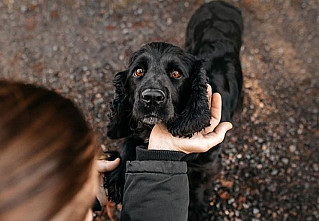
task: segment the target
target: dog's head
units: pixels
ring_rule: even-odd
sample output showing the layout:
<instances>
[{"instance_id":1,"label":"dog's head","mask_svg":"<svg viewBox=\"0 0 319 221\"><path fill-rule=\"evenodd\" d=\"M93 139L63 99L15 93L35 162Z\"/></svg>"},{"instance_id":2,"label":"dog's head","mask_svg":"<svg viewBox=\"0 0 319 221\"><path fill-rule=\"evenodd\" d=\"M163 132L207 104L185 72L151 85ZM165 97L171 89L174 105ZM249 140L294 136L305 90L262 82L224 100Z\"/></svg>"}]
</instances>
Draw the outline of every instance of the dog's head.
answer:
<instances>
[{"instance_id":1,"label":"dog's head","mask_svg":"<svg viewBox=\"0 0 319 221\"><path fill-rule=\"evenodd\" d=\"M165 43L155 42L146 45L132 55L128 69L122 72L117 73L114 80L115 88L115 97L111 104L111 108L112 112L109 127L108 135L112 138L118 138L126 136L133 132L130 126L133 122L139 122L145 125L154 125L160 121L166 124L170 132L176 136L189 136L209 125L210 117L210 112L208 108L206 89L207 80L205 71L201 67L201 61L197 61L195 57L178 47Z\"/></svg>"}]
</instances>

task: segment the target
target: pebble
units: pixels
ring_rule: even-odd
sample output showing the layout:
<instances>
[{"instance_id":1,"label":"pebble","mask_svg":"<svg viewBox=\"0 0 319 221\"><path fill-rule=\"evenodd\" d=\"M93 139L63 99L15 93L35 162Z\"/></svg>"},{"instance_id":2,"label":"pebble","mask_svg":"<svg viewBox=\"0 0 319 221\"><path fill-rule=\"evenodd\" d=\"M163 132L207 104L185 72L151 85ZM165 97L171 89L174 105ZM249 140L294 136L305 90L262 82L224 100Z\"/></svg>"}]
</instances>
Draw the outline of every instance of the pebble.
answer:
<instances>
[{"instance_id":1,"label":"pebble","mask_svg":"<svg viewBox=\"0 0 319 221\"><path fill-rule=\"evenodd\" d=\"M289 147L289 151L293 153L294 152L296 151L296 146L294 145L290 145Z\"/></svg>"},{"instance_id":2,"label":"pebble","mask_svg":"<svg viewBox=\"0 0 319 221\"><path fill-rule=\"evenodd\" d=\"M282 162L287 165L289 162L290 161L286 158L282 158Z\"/></svg>"},{"instance_id":3,"label":"pebble","mask_svg":"<svg viewBox=\"0 0 319 221\"><path fill-rule=\"evenodd\" d=\"M293 117L289 117L288 119L293 125L295 123L295 119Z\"/></svg>"},{"instance_id":4,"label":"pebble","mask_svg":"<svg viewBox=\"0 0 319 221\"><path fill-rule=\"evenodd\" d=\"M22 13L25 13L27 10L28 9L26 5L22 5L20 9Z\"/></svg>"},{"instance_id":5,"label":"pebble","mask_svg":"<svg viewBox=\"0 0 319 221\"><path fill-rule=\"evenodd\" d=\"M319 171L319 165L315 163L313 165L313 170L317 172Z\"/></svg>"},{"instance_id":6,"label":"pebble","mask_svg":"<svg viewBox=\"0 0 319 221\"><path fill-rule=\"evenodd\" d=\"M267 149L267 145L265 144L262 145L262 150L265 151Z\"/></svg>"},{"instance_id":7,"label":"pebble","mask_svg":"<svg viewBox=\"0 0 319 221\"><path fill-rule=\"evenodd\" d=\"M272 175L274 176L278 174L278 170L276 169L274 169L271 171L271 175Z\"/></svg>"},{"instance_id":8,"label":"pebble","mask_svg":"<svg viewBox=\"0 0 319 221\"><path fill-rule=\"evenodd\" d=\"M144 10L141 8L140 7L137 11L137 14L141 15L141 13L142 15Z\"/></svg>"}]
</instances>

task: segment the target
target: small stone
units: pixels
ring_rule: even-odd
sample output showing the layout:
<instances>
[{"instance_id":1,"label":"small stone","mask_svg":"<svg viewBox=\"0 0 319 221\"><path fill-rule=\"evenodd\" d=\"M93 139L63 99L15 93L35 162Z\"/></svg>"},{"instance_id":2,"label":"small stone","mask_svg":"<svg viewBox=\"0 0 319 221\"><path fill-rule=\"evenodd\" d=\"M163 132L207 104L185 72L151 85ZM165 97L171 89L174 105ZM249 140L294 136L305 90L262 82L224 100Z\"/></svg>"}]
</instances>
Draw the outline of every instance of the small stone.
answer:
<instances>
[{"instance_id":1,"label":"small stone","mask_svg":"<svg viewBox=\"0 0 319 221\"><path fill-rule=\"evenodd\" d=\"M265 151L267 148L266 144L263 144L262 146L262 150Z\"/></svg>"},{"instance_id":2,"label":"small stone","mask_svg":"<svg viewBox=\"0 0 319 221\"><path fill-rule=\"evenodd\" d=\"M103 96L99 93L94 96L97 98L101 98Z\"/></svg>"},{"instance_id":3,"label":"small stone","mask_svg":"<svg viewBox=\"0 0 319 221\"><path fill-rule=\"evenodd\" d=\"M282 162L287 165L289 162L290 161L286 158L282 158Z\"/></svg>"},{"instance_id":4,"label":"small stone","mask_svg":"<svg viewBox=\"0 0 319 221\"><path fill-rule=\"evenodd\" d=\"M124 28L122 32L124 34L128 34L129 33L129 29L125 28Z\"/></svg>"},{"instance_id":5,"label":"small stone","mask_svg":"<svg viewBox=\"0 0 319 221\"><path fill-rule=\"evenodd\" d=\"M294 145L290 145L289 148L290 153L291 152L295 152L296 150L296 146Z\"/></svg>"},{"instance_id":6,"label":"small stone","mask_svg":"<svg viewBox=\"0 0 319 221\"><path fill-rule=\"evenodd\" d=\"M24 5L22 5L20 9L22 13L26 12L28 8Z\"/></svg>"},{"instance_id":7,"label":"small stone","mask_svg":"<svg viewBox=\"0 0 319 221\"><path fill-rule=\"evenodd\" d=\"M272 214L272 218L276 219L277 217L277 215L274 211Z\"/></svg>"},{"instance_id":8,"label":"small stone","mask_svg":"<svg viewBox=\"0 0 319 221\"><path fill-rule=\"evenodd\" d=\"M314 171L318 172L319 170L319 168L318 164L313 164L313 167Z\"/></svg>"},{"instance_id":9,"label":"small stone","mask_svg":"<svg viewBox=\"0 0 319 221\"><path fill-rule=\"evenodd\" d=\"M295 119L293 117L289 117L289 119L288 119L291 123L295 123Z\"/></svg>"},{"instance_id":10,"label":"small stone","mask_svg":"<svg viewBox=\"0 0 319 221\"><path fill-rule=\"evenodd\" d=\"M273 169L271 173L271 175L277 175L278 174L278 170L277 169Z\"/></svg>"},{"instance_id":11,"label":"small stone","mask_svg":"<svg viewBox=\"0 0 319 221\"><path fill-rule=\"evenodd\" d=\"M140 7L137 11L137 14L142 14L143 13L143 9L141 8Z\"/></svg>"},{"instance_id":12,"label":"small stone","mask_svg":"<svg viewBox=\"0 0 319 221\"><path fill-rule=\"evenodd\" d=\"M278 51L280 54L283 54L284 50L283 48L279 48Z\"/></svg>"},{"instance_id":13,"label":"small stone","mask_svg":"<svg viewBox=\"0 0 319 221\"><path fill-rule=\"evenodd\" d=\"M235 200L236 199L232 198L228 200L228 204L232 204Z\"/></svg>"}]
</instances>

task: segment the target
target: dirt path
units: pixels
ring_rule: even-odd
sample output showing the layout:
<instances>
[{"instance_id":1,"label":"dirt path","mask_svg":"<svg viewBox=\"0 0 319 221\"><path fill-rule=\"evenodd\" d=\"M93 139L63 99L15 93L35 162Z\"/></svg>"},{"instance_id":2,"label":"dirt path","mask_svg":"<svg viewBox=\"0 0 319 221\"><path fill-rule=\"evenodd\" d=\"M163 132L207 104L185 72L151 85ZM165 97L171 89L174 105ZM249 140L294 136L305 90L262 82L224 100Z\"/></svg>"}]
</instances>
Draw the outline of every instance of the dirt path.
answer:
<instances>
[{"instance_id":1,"label":"dirt path","mask_svg":"<svg viewBox=\"0 0 319 221\"><path fill-rule=\"evenodd\" d=\"M235 129L229 134L223 154L223 170L217 180L212 180L211 189L207 194L207 199L211 206L210 210L215 220L319 220L319 126L319 2L315 0L288 0L282 1L244 0L232 2L242 10L245 23L244 44L241 57L245 79L244 93L245 99L243 112L235 117ZM115 72L125 69L129 54L143 44L152 41L166 41L182 47L184 43L186 25L192 14L201 4L201 0L179 1L150 1L142 0L136 1L120 0L82 1L60 0L53 1L1 0L0 5L0 78L23 80L52 88L75 101L84 112L87 118L101 138L101 144L115 149L119 142L106 140L106 131L108 104L113 95L111 79Z\"/></svg>"}]
</instances>

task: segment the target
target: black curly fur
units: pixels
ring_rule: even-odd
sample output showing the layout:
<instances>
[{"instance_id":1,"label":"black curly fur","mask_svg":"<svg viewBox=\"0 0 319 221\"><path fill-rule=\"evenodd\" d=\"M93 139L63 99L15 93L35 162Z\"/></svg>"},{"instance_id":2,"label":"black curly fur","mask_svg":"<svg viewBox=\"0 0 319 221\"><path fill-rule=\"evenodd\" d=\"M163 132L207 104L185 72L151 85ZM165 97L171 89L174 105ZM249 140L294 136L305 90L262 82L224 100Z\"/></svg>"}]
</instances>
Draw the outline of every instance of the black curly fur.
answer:
<instances>
[{"instance_id":1,"label":"black curly fur","mask_svg":"<svg viewBox=\"0 0 319 221\"><path fill-rule=\"evenodd\" d=\"M128 72L124 71L116 74L113 80L113 83L115 87L115 95L113 99L110 104L110 109L111 111L109 116L110 122L108 125L108 131L107 135L112 139L116 139L127 136L131 134L131 130L127 127L127 123L130 119L130 114L132 107L128 100L129 98L127 92L127 88L126 84Z\"/></svg>"},{"instance_id":2,"label":"black curly fur","mask_svg":"<svg viewBox=\"0 0 319 221\"><path fill-rule=\"evenodd\" d=\"M185 109L175 118L171 121L168 122L167 127L169 131L173 136L177 136L190 137L196 132L200 131L204 128L210 125L210 121L211 115L210 111L208 107L206 91L207 91L207 82L206 73L205 69L201 68L201 61L196 61L191 72L196 73L196 75L191 77L191 93Z\"/></svg>"}]
</instances>

